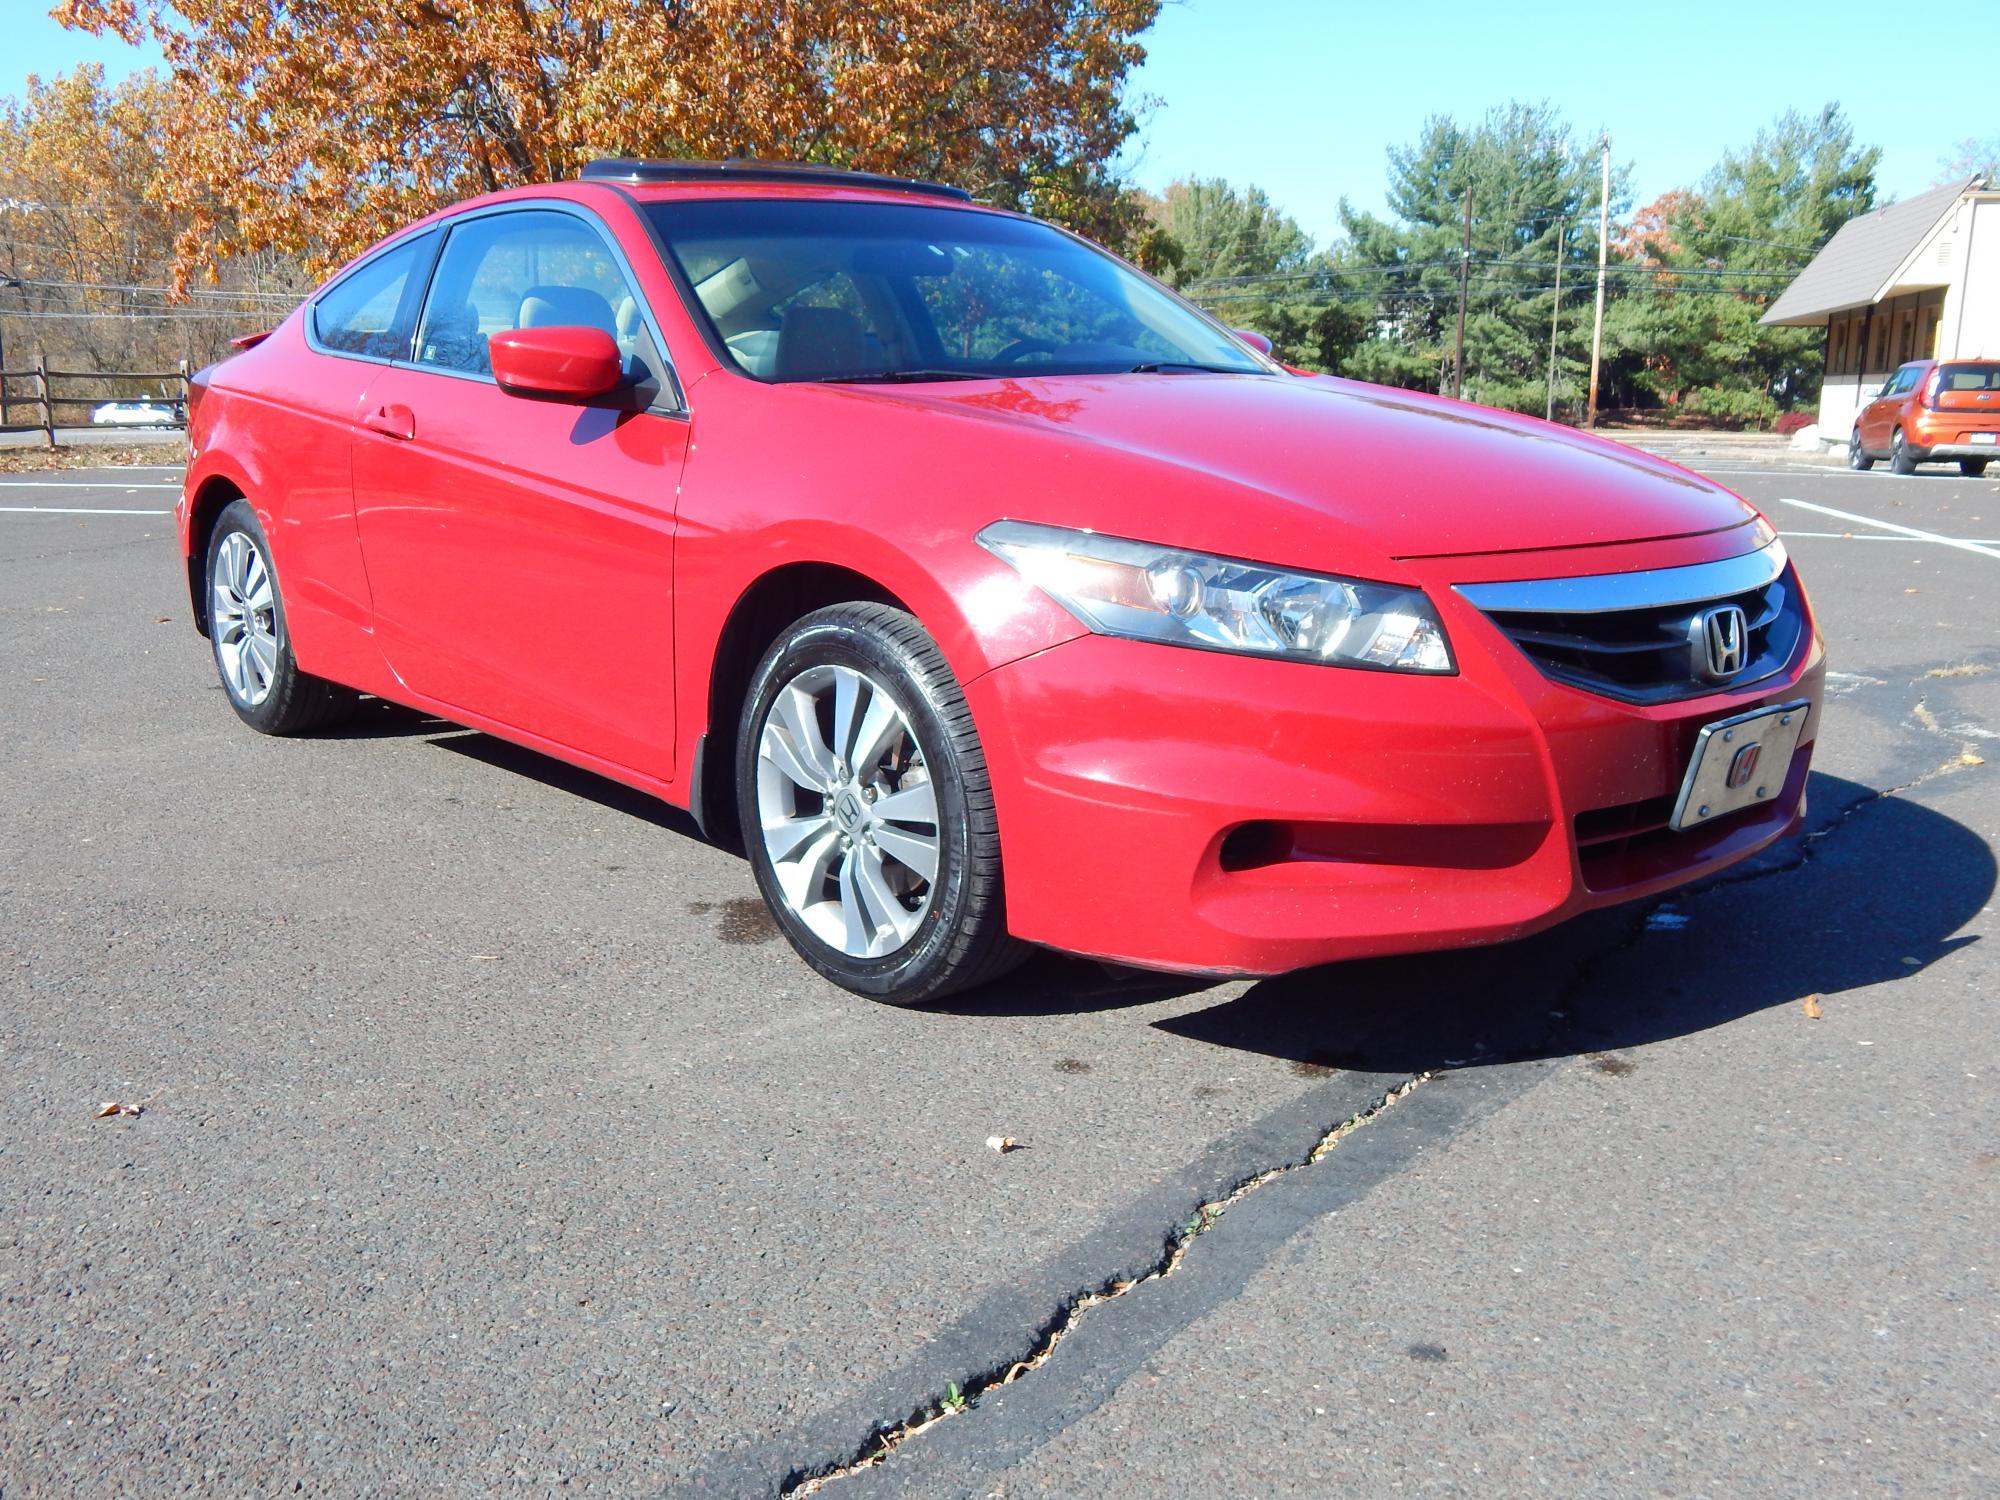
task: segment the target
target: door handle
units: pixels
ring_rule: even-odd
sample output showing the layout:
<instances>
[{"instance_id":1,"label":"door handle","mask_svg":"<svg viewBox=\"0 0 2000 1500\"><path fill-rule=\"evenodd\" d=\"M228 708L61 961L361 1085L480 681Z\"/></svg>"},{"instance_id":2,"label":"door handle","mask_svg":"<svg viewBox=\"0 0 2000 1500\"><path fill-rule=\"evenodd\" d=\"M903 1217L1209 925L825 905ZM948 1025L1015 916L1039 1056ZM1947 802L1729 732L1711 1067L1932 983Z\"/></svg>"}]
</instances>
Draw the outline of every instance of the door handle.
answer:
<instances>
[{"instance_id":1,"label":"door handle","mask_svg":"<svg viewBox=\"0 0 2000 1500\"><path fill-rule=\"evenodd\" d=\"M414 436L414 414L407 406L392 403L380 406L365 414L362 419L363 425L372 431L400 440L411 440Z\"/></svg>"}]
</instances>

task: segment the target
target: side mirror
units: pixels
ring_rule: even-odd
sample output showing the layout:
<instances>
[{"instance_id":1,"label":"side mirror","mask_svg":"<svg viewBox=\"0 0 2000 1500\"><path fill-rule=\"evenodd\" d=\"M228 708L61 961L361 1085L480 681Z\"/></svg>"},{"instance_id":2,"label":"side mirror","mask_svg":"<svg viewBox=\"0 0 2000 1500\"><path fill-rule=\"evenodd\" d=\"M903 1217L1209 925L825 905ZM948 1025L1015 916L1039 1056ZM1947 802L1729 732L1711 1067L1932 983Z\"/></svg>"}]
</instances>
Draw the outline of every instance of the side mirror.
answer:
<instances>
[{"instance_id":1,"label":"side mirror","mask_svg":"<svg viewBox=\"0 0 2000 1500\"><path fill-rule=\"evenodd\" d=\"M608 394L625 383L624 362L613 336L599 328L583 326L546 326L493 333L488 341L492 373L501 390L518 396L566 401L585 401Z\"/></svg>"},{"instance_id":2,"label":"side mirror","mask_svg":"<svg viewBox=\"0 0 2000 1500\"><path fill-rule=\"evenodd\" d=\"M1266 356L1273 355L1273 345L1270 339L1261 333L1251 330L1238 329L1232 330L1238 338Z\"/></svg>"}]
</instances>

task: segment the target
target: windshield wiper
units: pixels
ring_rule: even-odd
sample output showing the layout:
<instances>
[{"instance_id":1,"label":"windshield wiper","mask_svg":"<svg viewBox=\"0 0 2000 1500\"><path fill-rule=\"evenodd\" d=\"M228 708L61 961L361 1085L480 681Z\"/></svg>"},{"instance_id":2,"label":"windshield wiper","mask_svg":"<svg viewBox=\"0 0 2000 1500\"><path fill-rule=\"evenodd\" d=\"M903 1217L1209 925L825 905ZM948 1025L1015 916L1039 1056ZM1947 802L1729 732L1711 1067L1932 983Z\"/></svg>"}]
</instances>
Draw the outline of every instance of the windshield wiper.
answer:
<instances>
[{"instance_id":1,"label":"windshield wiper","mask_svg":"<svg viewBox=\"0 0 2000 1500\"><path fill-rule=\"evenodd\" d=\"M1151 361L1130 366L1125 373L1197 373L1250 374L1262 372L1234 367L1224 367L1185 361Z\"/></svg>"},{"instance_id":2,"label":"windshield wiper","mask_svg":"<svg viewBox=\"0 0 2000 1500\"><path fill-rule=\"evenodd\" d=\"M938 381L989 379L993 376L960 370L915 368L889 370L865 373L832 375L814 378L813 383L910 383Z\"/></svg>"}]
</instances>

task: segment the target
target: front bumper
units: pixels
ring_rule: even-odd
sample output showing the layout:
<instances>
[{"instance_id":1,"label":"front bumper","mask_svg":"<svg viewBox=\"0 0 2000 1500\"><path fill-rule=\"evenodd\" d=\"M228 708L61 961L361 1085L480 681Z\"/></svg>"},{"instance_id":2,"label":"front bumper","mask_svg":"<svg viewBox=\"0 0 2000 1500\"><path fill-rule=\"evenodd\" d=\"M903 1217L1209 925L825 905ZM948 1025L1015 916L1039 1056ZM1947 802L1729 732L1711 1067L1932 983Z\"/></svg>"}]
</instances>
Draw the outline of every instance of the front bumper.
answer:
<instances>
[{"instance_id":1,"label":"front bumper","mask_svg":"<svg viewBox=\"0 0 2000 1500\"><path fill-rule=\"evenodd\" d=\"M1459 675L1435 677L1281 663L1088 635L980 676L966 688L996 787L1010 930L1029 941L1147 968L1262 976L1349 958L1488 943L1523 936L1590 908L1657 894L1725 868L1797 827L1821 704L1822 655L1812 627L1786 670L1743 691L1648 707L1621 703L1549 681L1479 612L1452 598L1445 580L1425 578L1458 653ZM1808 699L1811 719L1777 798L1683 834L1664 828L1701 725L1764 705Z\"/></svg>"}]
</instances>

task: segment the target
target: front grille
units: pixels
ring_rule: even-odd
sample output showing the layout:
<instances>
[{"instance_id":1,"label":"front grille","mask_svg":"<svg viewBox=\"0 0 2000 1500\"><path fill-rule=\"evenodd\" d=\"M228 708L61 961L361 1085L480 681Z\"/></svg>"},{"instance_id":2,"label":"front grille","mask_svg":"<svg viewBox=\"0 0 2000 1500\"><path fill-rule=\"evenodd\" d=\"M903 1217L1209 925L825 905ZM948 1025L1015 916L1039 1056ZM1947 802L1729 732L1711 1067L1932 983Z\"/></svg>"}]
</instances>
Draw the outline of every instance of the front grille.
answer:
<instances>
[{"instance_id":1,"label":"front grille","mask_svg":"<svg viewBox=\"0 0 2000 1500\"><path fill-rule=\"evenodd\" d=\"M1791 661L1803 630L1804 614L1795 574L1790 567L1763 588L1698 603L1584 614L1494 612L1491 617L1547 676L1575 687L1636 703L1658 703L1741 687L1781 671ZM1732 603L1744 610L1748 626L1743 670L1719 682L1696 671L1699 621L1709 608Z\"/></svg>"}]
</instances>

